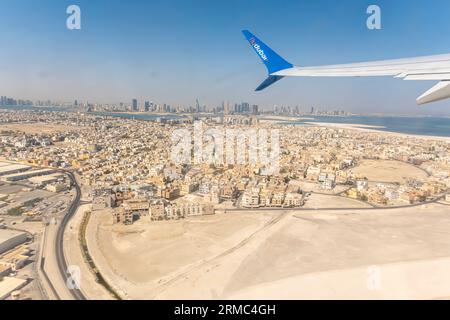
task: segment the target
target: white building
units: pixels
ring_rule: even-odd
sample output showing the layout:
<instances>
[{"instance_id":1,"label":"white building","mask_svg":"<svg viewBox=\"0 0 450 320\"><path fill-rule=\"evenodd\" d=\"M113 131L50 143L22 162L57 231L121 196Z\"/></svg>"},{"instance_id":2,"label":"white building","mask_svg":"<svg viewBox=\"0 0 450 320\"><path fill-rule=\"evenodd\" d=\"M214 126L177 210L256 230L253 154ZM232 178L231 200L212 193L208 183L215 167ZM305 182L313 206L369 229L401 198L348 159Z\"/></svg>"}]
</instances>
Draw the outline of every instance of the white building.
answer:
<instances>
[{"instance_id":1,"label":"white building","mask_svg":"<svg viewBox=\"0 0 450 320\"><path fill-rule=\"evenodd\" d=\"M357 190L360 192L368 189L368 181L366 180L358 180L356 183Z\"/></svg>"},{"instance_id":2,"label":"white building","mask_svg":"<svg viewBox=\"0 0 450 320\"><path fill-rule=\"evenodd\" d=\"M241 202L241 206L245 208L258 208L259 206L259 193L254 190L250 190L252 191L245 191L242 198Z\"/></svg>"}]
</instances>

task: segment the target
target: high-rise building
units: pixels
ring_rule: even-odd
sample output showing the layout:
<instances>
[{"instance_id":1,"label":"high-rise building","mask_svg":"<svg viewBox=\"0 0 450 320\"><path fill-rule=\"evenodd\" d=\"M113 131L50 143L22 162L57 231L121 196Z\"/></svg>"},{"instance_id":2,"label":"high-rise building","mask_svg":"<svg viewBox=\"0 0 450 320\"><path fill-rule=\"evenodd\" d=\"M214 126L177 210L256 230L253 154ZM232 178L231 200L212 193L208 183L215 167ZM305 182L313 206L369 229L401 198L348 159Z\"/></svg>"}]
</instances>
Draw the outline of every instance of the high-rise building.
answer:
<instances>
[{"instance_id":1,"label":"high-rise building","mask_svg":"<svg viewBox=\"0 0 450 320\"><path fill-rule=\"evenodd\" d=\"M149 112L150 110L150 103L149 101L145 101L144 106L144 110L145 112Z\"/></svg>"},{"instance_id":2,"label":"high-rise building","mask_svg":"<svg viewBox=\"0 0 450 320\"><path fill-rule=\"evenodd\" d=\"M138 111L138 104L137 99L133 99L132 102L132 111Z\"/></svg>"},{"instance_id":3,"label":"high-rise building","mask_svg":"<svg viewBox=\"0 0 450 320\"><path fill-rule=\"evenodd\" d=\"M253 105L252 108L252 114L257 115L259 114L259 109L258 105Z\"/></svg>"},{"instance_id":4,"label":"high-rise building","mask_svg":"<svg viewBox=\"0 0 450 320\"><path fill-rule=\"evenodd\" d=\"M246 113L250 112L250 107L249 103L245 102L242 102L241 105L241 111L242 113Z\"/></svg>"},{"instance_id":5,"label":"high-rise building","mask_svg":"<svg viewBox=\"0 0 450 320\"><path fill-rule=\"evenodd\" d=\"M231 110L230 111L230 106L228 100L225 105L224 112L225 115L229 115Z\"/></svg>"},{"instance_id":6,"label":"high-rise building","mask_svg":"<svg viewBox=\"0 0 450 320\"><path fill-rule=\"evenodd\" d=\"M196 113L199 113L201 111L200 108L199 100L197 98L196 101Z\"/></svg>"}]
</instances>

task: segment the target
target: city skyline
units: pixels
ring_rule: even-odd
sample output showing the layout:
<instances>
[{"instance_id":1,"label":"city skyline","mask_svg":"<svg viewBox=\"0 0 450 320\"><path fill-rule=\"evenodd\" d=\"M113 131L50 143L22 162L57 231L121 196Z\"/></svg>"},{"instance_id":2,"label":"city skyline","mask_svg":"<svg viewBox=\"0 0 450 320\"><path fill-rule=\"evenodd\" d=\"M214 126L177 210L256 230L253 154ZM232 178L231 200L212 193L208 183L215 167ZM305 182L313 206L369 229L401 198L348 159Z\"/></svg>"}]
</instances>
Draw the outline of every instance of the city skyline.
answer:
<instances>
[{"instance_id":1,"label":"city skyline","mask_svg":"<svg viewBox=\"0 0 450 320\"><path fill-rule=\"evenodd\" d=\"M76 99L72 102L66 101L60 101L49 99L38 100L34 101L27 99L0 95L0 107L77 107L86 108L87 111L96 111L91 108L96 107L104 111L118 111L141 112L165 112L178 113L176 112L189 113L222 112L226 114L233 113L238 113L259 114L260 112L291 113L314 113L313 110L324 112L337 111L345 113L342 109L323 106L305 106L294 105L296 106L284 105L262 106L244 101L236 102L232 102L228 100L222 101L220 105L209 105L201 104L197 98L195 104L181 105L172 105L162 102L158 102L148 98L141 101L135 98L131 98L129 102L101 103L93 101L83 101Z\"/></svg>"}]
</instances>

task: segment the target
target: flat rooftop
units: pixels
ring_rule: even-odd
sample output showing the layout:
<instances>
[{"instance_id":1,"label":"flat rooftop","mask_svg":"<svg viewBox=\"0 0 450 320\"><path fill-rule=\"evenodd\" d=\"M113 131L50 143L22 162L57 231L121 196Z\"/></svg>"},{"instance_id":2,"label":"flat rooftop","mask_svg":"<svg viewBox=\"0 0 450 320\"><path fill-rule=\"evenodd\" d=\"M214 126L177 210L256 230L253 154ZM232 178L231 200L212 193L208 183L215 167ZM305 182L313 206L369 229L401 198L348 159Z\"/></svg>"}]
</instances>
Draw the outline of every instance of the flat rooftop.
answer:
<instances>
[{"instance_id":1,"label":"flat rooftop","mask_svg":"<svg viewBox=\"0 0 450 320\"><path fill-rule=\"evenodd\" d=\"M4 162L0 162L0 167L12 165L14 163Z\"/></svg>"},{"instance_id":2,"label":"flat rooftop","mask_svg":"<svg viewBox=\"0 0 450 320\"><path fill-rule=\"evenodd\" d=\"M55 173L50 175L38 176L29 178L30 181L34 183L42 183L63 177L64 175L61 173Z\"/></svg>"},{"instance_id":3,"label":"flat rooftop","mask_svg":"<svg viewBox=\"0 0 450 320\"><path fill-rule=\"evenodd\" d=\"M4 229L0 229L0 244L16 236L21 234L25 234L25 232L10 230Z\"/></svg>"},{"instance_id":4,"label":"flat rooftop","mask_svg":"<svg viewBox=\"0 0 450 320\"><path fill-rule=\"evenodd\" d=\"M0 283L0 300L5 298L9 296L12 292L19 289L23 287L27 282L26 280L12 277L4 277L4 278Z\"/></svg>"},{"instance_id":5,"label":"flat rooftop","mask_svg":"<svg viewBox=\"0 0 450 320\"><path fill-rule=\"evenodd\" d=\"M35 176L51 174L55 172L55 169L42 169L38 170L28 171L18 173L8 174L3 176L2 178L5 180L18 177L18 178L23 177L23 179L26 179L27 177L31 177ZM0 174L1 176L1 171Z\"/></svg>"},{"instance_id":6,"label":"flat rooftop","mask_svg":"<svg viewBox=\"0 0 450 320\"><path fill-rule=\"evenodd\" d=\"M0 166L0 175L10 173L8 172L13 172L17 170L28 170L32 168L33 167L25 165L17 164L9 164L5 166Z\"/></svg>"}]
</instances>

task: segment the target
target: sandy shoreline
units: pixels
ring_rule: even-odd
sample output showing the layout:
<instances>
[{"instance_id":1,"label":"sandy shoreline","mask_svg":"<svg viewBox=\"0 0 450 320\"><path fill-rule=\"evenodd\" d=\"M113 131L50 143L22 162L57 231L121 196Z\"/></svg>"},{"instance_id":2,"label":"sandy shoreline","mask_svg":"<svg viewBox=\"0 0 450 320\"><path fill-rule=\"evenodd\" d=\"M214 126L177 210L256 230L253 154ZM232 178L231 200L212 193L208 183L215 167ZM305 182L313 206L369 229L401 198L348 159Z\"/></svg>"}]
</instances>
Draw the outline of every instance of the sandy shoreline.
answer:
<instances>
[{"instance_id":1,"label":"sandy shoreline","mask_svg":"<svg viewBox=\"0 0 450 320\"><path fill-rule=\"evenodd\" d=\"M382 126L378 126L359 124L345 124L337 123L315 122L303 122L306 124L312 126L327 127L332 128L336 128L348 130L354 130L373 133L378 133L402 137L417 138L429 140L435 140L449 142L450 144L450 137L437 136L433 136L414 134L403 133L390 131L378 130L376 129L381 129L386 128Z\"/></svg>"}]
</instances>

